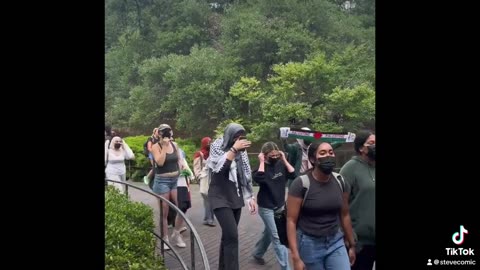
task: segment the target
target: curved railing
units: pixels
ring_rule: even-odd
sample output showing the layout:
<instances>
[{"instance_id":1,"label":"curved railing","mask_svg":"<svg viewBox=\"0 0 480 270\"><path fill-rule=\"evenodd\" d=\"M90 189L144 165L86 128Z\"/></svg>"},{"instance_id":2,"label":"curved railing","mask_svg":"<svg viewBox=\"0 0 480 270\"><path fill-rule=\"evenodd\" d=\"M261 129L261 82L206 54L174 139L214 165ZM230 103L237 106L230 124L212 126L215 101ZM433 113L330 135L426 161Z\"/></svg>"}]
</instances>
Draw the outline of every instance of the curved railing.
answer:
<instances>
[{"instance_id":1,"label":"curved railing","mask_svg":"<svg viewBox=\"0 0 480 270\"><path fill-rule=\"evenodd\" d=\"M171 210L173 209L176 213L182 217L190 230L191 262L191 270L195 270L195 243L196 241L203 261L203 265L205 270L210 270L209 264L205 249L202 243L198 233L195 228L191 222L186 216L177 206L166 199L150 191L140 187L138 187L129 183L115 180L105 179L106 183L107 182L117 183L125 186L125 193L128 197L128 189L133 188L149 194L155 197L159 200L168 204ZM163 216L163 204L159 203L160 207L160 236L152 230L152 234L161 241L161 249L160 247L162 257L166 258L165 257L164 243L168 246L184 269L189 269L187 265L183 259L177 251L173 247L170 243L164 240L163 229L163 224L162 220Z\"/></svg>"}]
</instances>

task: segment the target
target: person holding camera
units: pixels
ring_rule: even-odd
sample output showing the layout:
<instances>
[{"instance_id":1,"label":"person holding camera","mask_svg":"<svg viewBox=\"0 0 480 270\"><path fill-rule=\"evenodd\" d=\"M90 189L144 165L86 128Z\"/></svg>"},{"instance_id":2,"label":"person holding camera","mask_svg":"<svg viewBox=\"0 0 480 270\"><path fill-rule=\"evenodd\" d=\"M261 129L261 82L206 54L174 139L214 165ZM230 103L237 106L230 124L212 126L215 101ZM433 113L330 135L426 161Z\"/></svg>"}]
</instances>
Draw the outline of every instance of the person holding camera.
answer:
<instances>
[{"instance_id":1,"label":"person holding camera","mask_svg":"<svg viewBox=\"0 0 480 270\"><path fill-rule=\"evenodd\" d=\"M179 149L176 143L172 141L173 132L170 126L166 124L161 124L158 128L159 141L152 146L152 153L155 163L155 175L154 179L153 192L163 197L167 200L173 201L178 207L177 194L177 183L181 170L186 169L186 167L181 156ZM168 227L167 220L169 209L167 202L160 201L160 207L163 207L163 214L162 218L163 226L163 236L168 242ZM172 234L172 238L175 244L179 247L187 247L181 236L177 226ZM168 249L168 246L164 245L164 249Z\"/></svg>"},{"instance_id":2,"label":"person holding camera","mask_svg":"<svg viewBox=\"0 0 480 270\"><path fill-rule=\"evenodd\" d=\"M208 192L208 198L217 220L221 227L222 233L219 255L219 270L239 270L239 256L238 225L240 218L241 210L244 205L244 200L246 200L251 214L256 214L257 210L257 206L253 192L251 170L246 149L251 146L251 142L246 139L246 131L240 124L232 123L225 128L223 137L216 139L210 147L210 154L207 165L211 173L211 180Z\"/></svg>"},{"instance_id":3,"label":"person holding camera","mask_svg":"<svg viewBox=\"0 0 480 270\"><path fill-rule=\"evenodd\" d=\"M133 152L130 148L127 143L119 137L116 136L111 139L111 143L109 145L105 144L105 164L106 166L105 171L105 175L106 179L110 180L114 180L124 182L126 181L126 171L125 160L133 160L135 157ZM124 184L114 183L113 182L113 186L118 187L123 194L125 188Z\"/></svg>"}]
</instances>

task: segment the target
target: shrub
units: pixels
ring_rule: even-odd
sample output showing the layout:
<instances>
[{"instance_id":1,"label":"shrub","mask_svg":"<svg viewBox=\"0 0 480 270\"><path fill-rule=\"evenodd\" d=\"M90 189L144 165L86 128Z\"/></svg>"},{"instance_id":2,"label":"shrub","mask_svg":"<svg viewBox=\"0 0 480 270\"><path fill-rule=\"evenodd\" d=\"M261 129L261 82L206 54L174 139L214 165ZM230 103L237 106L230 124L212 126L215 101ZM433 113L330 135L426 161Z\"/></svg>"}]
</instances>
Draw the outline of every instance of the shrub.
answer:
<instances>
[{"instance_id":1,"label":"shrub","mask_svg":"<svg viewBox=\"0 0 480 270\"><path fill-rule=\"evenodd\" d=\"M161 258L155 256L155 246L156 240L152 232L154 230L153 211L151 208L141 203L129 201L127 197L119 193L117 189L110 186L106 189L105 200L105 270L144 269L161 270L166 269L163 265Z\"/></svg>"}]
</instances>

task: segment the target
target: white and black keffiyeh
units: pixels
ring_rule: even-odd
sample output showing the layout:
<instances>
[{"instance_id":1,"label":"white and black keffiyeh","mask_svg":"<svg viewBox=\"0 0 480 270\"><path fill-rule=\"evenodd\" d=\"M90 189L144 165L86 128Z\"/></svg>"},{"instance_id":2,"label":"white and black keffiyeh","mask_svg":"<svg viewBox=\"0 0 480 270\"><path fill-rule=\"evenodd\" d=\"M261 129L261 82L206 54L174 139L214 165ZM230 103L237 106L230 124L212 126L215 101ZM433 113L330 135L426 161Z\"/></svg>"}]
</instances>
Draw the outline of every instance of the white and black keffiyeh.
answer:
<instances>
[{"instance_id":1,"label":"white and black keffiyeh","mask_svg":"<svg viewBox=\"0 0 480 270\"><path fill-rule=\"evenodd\" d=\"M247 200L253 198L253 190L251 180L251 170L247 153L246 151L242 151L237 154L230 167L229 174L229 180L235 183L237 190L237 194L240 195L239 189L241 186L243 193L243 197ZM244 128L236 123L234 127L231 123L226 129L224 137L215 140L210 146L210 155L207 162L207 166L211 169L213 173L218 173L224 165L227 153L230 148L231 141L233 140L232 136L237 132L233 132Z\"/></svg>"}]
</instances>

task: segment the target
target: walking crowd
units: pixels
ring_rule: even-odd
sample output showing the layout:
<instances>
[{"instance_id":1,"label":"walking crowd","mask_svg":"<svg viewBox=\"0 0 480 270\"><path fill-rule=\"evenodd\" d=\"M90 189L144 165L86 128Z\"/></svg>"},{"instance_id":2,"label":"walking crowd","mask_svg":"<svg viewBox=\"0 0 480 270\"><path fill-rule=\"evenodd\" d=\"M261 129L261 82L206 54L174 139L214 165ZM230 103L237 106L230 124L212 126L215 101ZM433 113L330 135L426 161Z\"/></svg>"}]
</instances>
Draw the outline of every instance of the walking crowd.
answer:
<instances>
[{"instance_id":1,"label":"walking crowd","mask_svg":"<svg viewBox=\"0 0 480 270\"><path fill-rule=\"evenodd\" d=\"M172 127L164 123L154 129L145 146L152 168L143 179L154 192L175 204L184 213L192 207L190 197L190 180L192 176L198 181L203 202L204 213L203 224L210 227L220 226L222 232L219 253L219 270L239 270L239 245L238 228L242 208L247 206L251 215L258 215L264 223L264 229L252 249L251 257L259 265L265 265L264 255L272 245L279 268L285 270L348 270L372 270L376 258L375 239L375 134L370 131L358 131L352 144L356 154L339 169L337 164L334 146L328 142L320 140L297 139L293 144L286 139L281 139L281 148L273 141L263 143L258 158L258 167L251 168L247 152L252 144L244 127L236 123L231 123L225 128L223 136L213 139L209 137L201 138L201 148L193 154L193 172L187 163L185 153L174 140ZM107 130L105 145L105 178L111 180L126 181L125 161L136 158L131 149L113 130ZM164 240L181 248L187 247L181 233L186 230L181 217L172 217L167 202L160 202L164 210L162 218ZM254 195L253 182L259 185L258 193ZM115 184L122 192L124 185ZM174 227L169 237L168 226ZM307 132L311 129L301 128Z\"/></svg>"}]
</instances>

